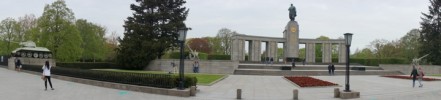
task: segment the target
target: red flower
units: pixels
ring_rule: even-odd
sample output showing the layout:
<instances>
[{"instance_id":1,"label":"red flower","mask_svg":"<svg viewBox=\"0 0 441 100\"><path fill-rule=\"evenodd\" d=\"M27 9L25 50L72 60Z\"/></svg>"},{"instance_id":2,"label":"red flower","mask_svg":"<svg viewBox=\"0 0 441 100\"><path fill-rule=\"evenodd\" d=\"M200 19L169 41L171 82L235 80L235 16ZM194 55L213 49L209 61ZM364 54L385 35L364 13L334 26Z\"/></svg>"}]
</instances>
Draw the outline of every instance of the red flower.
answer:
<instances>
[{"instance_id":1,"label":"red flower","mask_svg":"<svg viewBox=\"0 0 441 100\"><path fill-rule=\"evenodd\" d=\"M337 86L338 84L333 83L326 81L325 81L318 79L306 76L285 76L285 78L291 81L301 87L308 87L325 86Z\"/></svg>"}]
</instances>

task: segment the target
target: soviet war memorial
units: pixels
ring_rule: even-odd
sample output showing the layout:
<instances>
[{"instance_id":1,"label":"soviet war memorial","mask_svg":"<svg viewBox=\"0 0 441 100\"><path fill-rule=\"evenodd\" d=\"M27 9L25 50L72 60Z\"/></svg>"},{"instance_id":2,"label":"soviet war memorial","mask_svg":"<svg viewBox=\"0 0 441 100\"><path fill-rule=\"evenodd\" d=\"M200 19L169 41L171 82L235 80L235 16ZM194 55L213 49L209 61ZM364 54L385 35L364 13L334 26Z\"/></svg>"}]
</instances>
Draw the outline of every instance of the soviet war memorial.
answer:
<instances>
[{"instance_id":1,"label":"soviet war memorial","mask_svg":"<svg viewBox=\"0 0 441 100\"><path fill-rule=\"evenodd\" d=\"M441 0L371 0L367 1L315 0L278 0L274 1L258 0L88 0L49 0L43 1L33 0L24 2L19 0L5 0L0 2L0 58L0 98L6 100L339 100L343 99L366 100L439 100L441 96L441 43L440 38L441 8Z\"/></svg>"}]
</instances>

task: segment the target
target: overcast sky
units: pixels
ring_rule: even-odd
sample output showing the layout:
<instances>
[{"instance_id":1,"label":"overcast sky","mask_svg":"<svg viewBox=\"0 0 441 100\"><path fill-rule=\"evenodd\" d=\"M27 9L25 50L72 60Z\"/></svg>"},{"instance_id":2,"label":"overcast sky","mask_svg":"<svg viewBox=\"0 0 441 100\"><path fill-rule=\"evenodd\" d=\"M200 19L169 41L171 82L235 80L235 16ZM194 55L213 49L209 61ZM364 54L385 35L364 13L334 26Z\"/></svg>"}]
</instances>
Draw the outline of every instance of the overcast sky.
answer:
<instances>
[{"instance_id":1,"label":"overcast sky","mask_svg":"<svg viewBox=\"0 0 441 100\"><path fill-rule=\"evenodd\" d=\"M371 41L378 39L395 40L403 36L409 31L414 28L420 28L421 12L428 12L429 0L187 0L186 7L190 9L189 14L185 23L193 29L188 32L188 38L198 37L215 36L220 28L228 28L242 34L277 37L283 37L282 31L289 20L288 15L288 8L292 2L297 10L297 15L296 20L299 24L300 38L316 38L322 35L332 38L336 38L343 37L343 34L349 32L354 34L353 38L352 49L367 47ZM66 0L67 7L72 9L77 19L81 18L105 26L110 34L114 31L121 35L124 31L122 26L126 18L132 14L129 5L135 0ZM38 17L42 15L43 9L45 5L53 2L56 0L0 0L0 21L8 17L17 18L26 14L33 14Z\"/></svg>"}]
</instances>

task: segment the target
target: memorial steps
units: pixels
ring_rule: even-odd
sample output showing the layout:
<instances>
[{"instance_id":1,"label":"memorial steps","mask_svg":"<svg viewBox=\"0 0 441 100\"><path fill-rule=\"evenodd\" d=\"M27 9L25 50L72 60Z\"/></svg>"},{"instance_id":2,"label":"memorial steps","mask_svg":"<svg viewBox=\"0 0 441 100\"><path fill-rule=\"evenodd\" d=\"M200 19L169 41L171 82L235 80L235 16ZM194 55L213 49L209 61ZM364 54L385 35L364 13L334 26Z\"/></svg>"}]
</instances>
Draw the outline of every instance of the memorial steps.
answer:
<instances>
[{"instance_id":1,"label":"memorial steps","mask_svg":"<svg viewBox=\"0 0 441 100\"><path fill-rule=\"evenodd\" d=\"M234 74L237 75L273 75L277 76L294 75L299 75L318 76L329 75L328 70L328 65L301 65L297 64L296 63L297 67L295 67L290 70L281 70L281 67L289 67L292 65L286 64L254 64L256 63L250 64L245 64L241 63L243 64L239 64L238 68L235 70ZM383 69L379 67L363 66L359 66L355 65L350 67L355 70L350 70L350 74L353 75L401 75L404 74L398 71L393 71L383 70ZM345 65L335 65L335 75L345 75ZM356 68L362 68L366 70L362 71L364 70L356 70Z\"/></svg>"}]
</instances>

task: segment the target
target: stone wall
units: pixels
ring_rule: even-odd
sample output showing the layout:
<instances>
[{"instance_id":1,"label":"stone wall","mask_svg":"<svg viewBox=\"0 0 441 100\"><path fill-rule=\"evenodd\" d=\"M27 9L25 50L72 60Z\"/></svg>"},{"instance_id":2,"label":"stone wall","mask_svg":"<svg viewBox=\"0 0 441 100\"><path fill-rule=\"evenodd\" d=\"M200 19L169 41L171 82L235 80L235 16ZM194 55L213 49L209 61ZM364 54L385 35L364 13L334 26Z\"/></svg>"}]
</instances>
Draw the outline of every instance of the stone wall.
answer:
<instances>
[{"instance_id":1,"label":"stone wall","mask_svg":"<svg viewBox=\"0 0 441 100\"><path fill-rule=\"evenodd\" d=\"M412 70L412 66L411 65L397 64L380 64L379 67L383 68L385 70L395 71L399 71L407 75L411 75L410 74ZM435 65L421 65L423 70L425 73L426 74L441 74L441 66Z\"/></svg>"},{"instance_id":2,"label":"stone wall","mask_svg":"<svg viewBox=\"0 0 441 100\"><path fill-rule=\"evenodd\" d=\"M238 67L239 63L238 61L224 60L200 60L199 63L200 64L199 71L201 73L220 74L233 74L235 69ZM176 72L178 72L179 68L179 59L160 59L152 61L151 61L149 65L145 70L162 71L166 71L168 72L172 70L171 63L172 62L174 62L176 65ZM193 60L185 60L184 67L185 65L184 70L185 72L189 73L193 72Z\"/></svg>"},{"instance_id":3,"label":"stone wall","mask_svg":"<svg viewBox=\"0 0 441 100\"><path fill-rule=\"evenodd\" d=\"M12 57L8 59L8 67L10 70L14 70L15 68L14 69L15 65L15 58L16 58L20 59L22 64L27 65L39 65L43 66L45 63L45 61L49 61L49 62L52 67L56 66L56 64L55 59L48 59L34 58L18 57Z\"/></svg>"}]
</instances>

